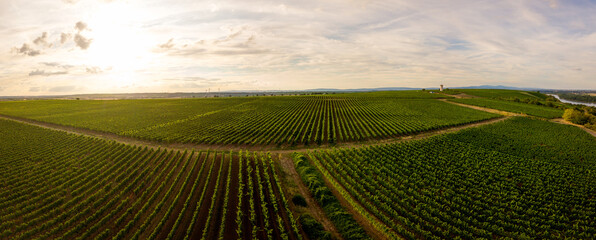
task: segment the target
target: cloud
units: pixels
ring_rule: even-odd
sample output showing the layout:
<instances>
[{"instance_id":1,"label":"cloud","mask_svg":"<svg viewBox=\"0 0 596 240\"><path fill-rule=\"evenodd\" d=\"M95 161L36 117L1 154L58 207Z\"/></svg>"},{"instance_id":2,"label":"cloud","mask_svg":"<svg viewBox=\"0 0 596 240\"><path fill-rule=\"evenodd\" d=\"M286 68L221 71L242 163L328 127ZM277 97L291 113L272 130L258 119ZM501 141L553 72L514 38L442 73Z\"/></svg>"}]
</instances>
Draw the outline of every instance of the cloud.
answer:
<instances>
[{"instance_id":1,"label":"cloud","mask_svg":"<svg viewBox=\"0 0 596 240\"><path fill-rule=\"evenodd\" d=\"M90 45L92 41L92 39L84 37L81 33L82 31L86 30L90 30L87 24L81 21L80 21L75 24L75 28L78 32L75 34L73 39L76 45L83 50L86 50ZM61 41L66 38L65 42L69 37L70 39L70 35L63 37L61 35Z\"/></svg>"},{"instance_id":2,"label":"cloud","mask_svg":"<svg viewBox=\"0 0 596 240\"><path fill-rule=\"evenodd\" d=\"M71 40L71 34L69 33L61 33L60 38L60 43L62 44L66 43L70 38Z\"/></svg>"},{"instance_id":3,"label":"cloud","mask_svg":"<svg viewBox=\"0 0 596 240\"><path fill-rule=\"evenodd\" d=\"M163 44L158 45L158 47L166 49L170 49L170 48L174 47L173 40L173 38L172 38L168 40L169 41Z\"/></svg>"},{"instance_id":4,"label":"cloud","mask_svg":"<svg viewBox=\"0 0 596 240\"><path fill-rule=\"evenodd\" d=\"M250 31L248 26L243 25L239 27L231 27L227 28L228 34L221 38L209 39L203 39L193 43L175 46L172 42L172 39L165 44L157 45L161 48L157 52L166 52L171 56L177 56L196 57L210 55L224 56L247 55L256 55L274 53L273 49L264 48L257 44L257 39L255 33Z\"/></svg>"},{"instance_id":5,"label":"cloud","mask_svg":"<svg viewBox=\"0 0 596 240\"><path fill-rule=\"evenodd\" d=\"M68 74L68 72L66 71L47 72L45 70L41 70L37 69L29 73L29 76L44 76L61 75Z\"/></svg>"},{"instance_id":6,"label":"cloud","mask_svg":"<svg viewBox=\"0 0 596 240\"><path fill-rule=\"evenodd\" d=\"M34 44L39 45L48 45L47 38L47 32L43 32L41 36L37 37L33 42Z\"/></svg>"},{"instance_id":7,"label":"cloud","mask_svg":"<svg viewBox=\"0 0 596 240\"><path fill-rule=\"evenodd\" d=\"M232 28L228 30L231 32L224 38L222 39L217 39L213 41L213 44L216 44L228 42L233 40L242 35L242 34L247 28L247 26L241 26L240 28L236 30Z\"/></svg>"},{"instance_id":8,"label":"cloud","mask_svg":"<svg viewBox=\"0 0 596 240\"><path fill-rule=\"evenodd\" d=\"M89 30L87 24L81 21L80 21L75 24L75 29L79 32L83 31L84 30Z\"/></svg>"},{"instance_id":9,"label":"cloud","mask_svg":"<svg viewBox=\"0 0 596 240\"><path fill-rule=\"evenodd\" d=\"M61 68L66 69L72 68L75 66L71 65L63 64L56 62L42 62L41 64L46 66L53 67Z\"/></svg>"},{"instance_id":10,"label":"cloud","mask_svg":"<svg viewBox=\"0 0 596 240\"><path fill-rule=\"evenodd\" d=\"M74 35L74 41L78 47L84 50L86 50L90 45L92 41L92 39L85 38L85 37L78 33Z\"/></svg>"},{"instance_id":11,"label":"cloud","mask_svg":"<svg viewBox=\"0 0 596 240\"><path fill-rule=\"evenodd\" d=\"M59 86L53 87L49 89L49 92L73 92L78 90L82 90L82 89L76 86L72 85L67 85L65 86Z\"/></svg>"},{"instance_id":12,"label":"cloud","mask_svg":"<svg viewBox=\"0 0 596 240\"><path fill-rule=\"evenodd\" d=\"M19 48L13 48L13 51L15 51L19 54L21 54L29 56L36 56L42 53L38 50L31 48L28 43L23 43L23 45Z\"/></svg>"},{"instance_id":13,"label":"cloud","mask_svg":"<svg viewBox=\"0 0 596 240\"><path fill-rule=\"evenodd\" d=\"M62 82L52 81L42 92L54 86L77 85L83 78L89 91L118 91L114 85L107 84L101 71L109 70L96 68L95 49L101 47L131 50L122 53L123 58L114 60L114 67L142 58L130 72L145 89L161 84L153 89L168 91L167 85L190 83L199 85L208 80L193 76L213 77L239 81L233 88L296 89L341 86L346 88L396 86L427 87L437 85L442 81L449 87L501 83L517 86L556 88L595 88L596 30L596 3L587 0L573 1L540 0L536 1L472 1L464 0L442 1L438 0L418 1L397 0L385 1L358 0L338 1L284 1L283 5L275 1L209 1L197 4L193 1L182 1L175 4L160 0L145 4L135 1L119 1L108 6L95 0L83 1L67 0L68 6L61 0L30 1L30 11L19 11L18 5L0 0L0 16L6 15L5 21L0 22L3 46L14 47L14 52L0 51L1 81L15 75L35 82L35 77L26 77L29 72L38 68L47 72L69 71L70 75L59 75ZM101 16L95 7L117 7L119 11ZM56 45L48 50L42 40L46 31L45 41ZM98 26L87 17L106 20ZM132 14L130 10L153 13L149 15ZM132 38L116 34L123 32L134 34ZM42 61L60 61L52 65L43 65ZM15 85L6 87L5 92L19 87ZM160 79L180 76L167 82ZM73 63L73 68L58 66ZM42 55L35 59L18 55L31 56ZM21 88L25 93L31 85ZM257 78L259 83L248 84ZM115 67L114 76L121 68ZM58 19L54 16L72 16Z\"/></svg>"},{"instance_id":14,"label":"cloud","mask_svg":"<svg viewBox=\"0 0 596 240\"><path fill-rule=\"evenodd\" d=\"M95 67L91 66L93 67L86 67L86 72L92 74L97 74L103 72L103 70L99 67Z\"/></svg>"},{"instance_id":15,"label":"cloud","mask_svg":"<svg viewBox=\"0 0 596 240\"><path fill-rule=\"evenodd\" d=\"M79 0L61 0L65 3L70 4L75 4L79 2Z\"/></svg>"},{"instance_id":16,"label":"cloud","mask_svg":"<svg viewBox=\"0 0 596 240\"><path fill-rule=\"evenodd\" d=\"M226 80L219 78L212 78L198 77L181 77L165 78L160 81L167 82L165 85L173 89L190 89L209 88L213 88L226 87L235 84L241 84L241 81L231 80ZM211 89L214 91L215 89Z\"/></svg>"},{"instance_id":17,"label":"cloud","mask_svg":"<svg viewBox=\"0 0 596 240\"><path fill-rule=\"evenodd\" d=\"M210 52L210 54L226 56L243 55L254 55L271 53L273 51L266 49L234 49L230 50L218 50Z\"/></svg>"},{"instance_id":18,"label":"cloud","mask_svg":"<svg viewBox=\"0 0 596 240\"><path fill-rule=\"evenodd\" d=\"M29 92L40 92L41 90L41 88L39 87L30 87L29 90Z\"/></svg>"},{"instance_id":19,"label":"cloud","mask_svg":"<svg viewBox=\"0 0 596 240\"><path fill-rule=\"evenodd\" d=\"M178 81L193 82L198 81L212 83L220 81L222 79L217 78L213 78L195 77L177 77L173 78L166 78L162 80L169 81Z\"/></svg>"}]
</instances>

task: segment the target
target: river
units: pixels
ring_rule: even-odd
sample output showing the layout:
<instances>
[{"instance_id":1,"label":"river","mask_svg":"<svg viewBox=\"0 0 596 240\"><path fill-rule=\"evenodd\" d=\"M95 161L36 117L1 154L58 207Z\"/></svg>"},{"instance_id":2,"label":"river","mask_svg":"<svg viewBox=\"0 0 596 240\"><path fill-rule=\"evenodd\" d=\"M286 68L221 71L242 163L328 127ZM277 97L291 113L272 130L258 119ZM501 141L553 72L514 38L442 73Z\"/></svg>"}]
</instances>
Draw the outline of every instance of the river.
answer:
<instances>
[{"instance_id":1,"label":"river","mask_svg":"<svg viewBox=\"0 0 596 240\"><path fill-rule=\"evenodd\" d=\"M558 95L554 94L547 94L553 96L559 100L564 103L567 103L577 105L584 105L594 107L596 107L596 103L588 103L573 101L568 100L560 98Z\"/></svg>"}]
</instances>

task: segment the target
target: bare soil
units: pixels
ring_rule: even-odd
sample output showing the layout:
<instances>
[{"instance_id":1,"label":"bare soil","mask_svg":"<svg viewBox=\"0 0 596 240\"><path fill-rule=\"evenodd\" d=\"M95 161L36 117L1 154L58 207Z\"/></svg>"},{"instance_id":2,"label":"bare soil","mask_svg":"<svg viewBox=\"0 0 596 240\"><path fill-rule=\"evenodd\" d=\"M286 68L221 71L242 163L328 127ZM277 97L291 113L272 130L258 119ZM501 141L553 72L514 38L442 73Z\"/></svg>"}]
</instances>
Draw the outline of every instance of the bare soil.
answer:
<instances>
[{"instance_id":1,"label":"bare soil","mask_svg":"<svg viewBox=\"0 0 596 240\"><path fill-rule=\"evenodd\" d=\"M239 164L237 155L232 157L234 158L230 160L232 165L232 169L230 183L230 188L228 200L228 208L225 218L224 239L238 239L237 232L236 234L237 226L236 220L237 214L238 198L239 184L238 177L240 173L239 170Z\"/></svg>"},{"instance_id":2,"label":"bare soil","mask_svg":"<svg viewBox=\"0 0 596 240\"><path fill-rule=\"evenodd\" d=\"M526 116L527 118L527 115L523 114L515 113L504 111L488 108L487 108L476 106L465 104L449 101L446 99L440 99L440 101L446 102L452 104L460 106L474 109L487 112L498 114L506 116Z\"/></svg>"},{"instance_id":3,"label":"bare soil","mask_svg":"<svg viewBox=\"0 0 596 240\"><path fill-rule=\"evenodd\" d=\"M187 228L191 221L194 213L194 209L196 208L197 202L202 190L205 185L207 180L207 175L210 165L207 154L201 153L199 157L199 161L197 164L197 168L193 174L197 176L195 179L199 177L199 181L194 192L188 205L180 223L174 234L174 239L183 239L186 233ZM204 167L203 172L200 172L201 167ZM189 183L191 188L194 183L195 182ZM201 175L198 174L201 173Z\"/></svg>"},{"instance_id":4,"label":"bare soil","mask_svg":"<svg viewBox=\"0 0 596 240\"><path fill-rule=\"evenodd\" d=\"M334 196L338 199L340 203L354 218L363 229L374 239L388 239L390 238L376 228L374 226L369 220L352 207L352 204L343 196L325 176L321 174L326 185L332 192ZM375 219L378 223L382 222L371 213L369 211L369 215ZM361 207L365 210L367 208Z\"/></svg>"},{"instance_id":5,"label":"bare soil","mask_svg":"<svg viewBox=\"0 0 596 240\"><path fill-rule=\"evenodd\" d=\"M223 164L221 160L221 154L219 154L213 158L213 167L209 181L207 187L203 201L200 206L199 212L191 234L190 239L200 239L202 235L203 231L207 224L207 218L209 215L209 210L211 206L211 201L216 187L217 177L219 173L220 165Z\"/></svg>"},{"instance_id":6,"label":"bare soil","mask_svg":"<svg viewBox=\"0 0 596 240\"><path fill-rule=\"evenodd\" d=\"M290 155L286 154L282 155L280 153L279 162L282 167L282 170L286 173L286 177L290 180L290 182L296 183L299 193L306 199L308 212L311 216L321 223L326 231L330 232L335 238L339 240L343 239L333 224L326 216L323 209L318 203L312 196L310 192L306 186L302 181L295 168L292 160ZM290 197L287 201L291 202Z\"/></svg>"}]
</instances>

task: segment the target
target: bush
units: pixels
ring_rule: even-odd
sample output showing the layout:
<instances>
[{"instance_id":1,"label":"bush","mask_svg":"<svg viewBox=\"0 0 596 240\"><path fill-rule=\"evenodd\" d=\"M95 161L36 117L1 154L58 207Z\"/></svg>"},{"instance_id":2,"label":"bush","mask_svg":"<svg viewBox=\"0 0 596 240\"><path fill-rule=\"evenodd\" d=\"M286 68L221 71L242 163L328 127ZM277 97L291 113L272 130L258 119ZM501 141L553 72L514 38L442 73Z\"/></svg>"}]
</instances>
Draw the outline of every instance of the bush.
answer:
<instances>
[{"instance_id":1,"label":"bush","mask_svg":"<svg viewBox=\"0 0 596 240\"><path fill-rule=\"evenodd\" d=\"M311 216L308 214L303 214L299 219L302 228L309 238L310 239L317 239L328 240L332 239L331 235L329 232L325 231L323 225L317 221Z\"/></svg>"},{"instance_id":2,"label":"bush","mask_svg":"<svg viewBox=\"0 0 596 240\"><path fill-rule=\"evenodd\" d=\"M307 203L304 197L298 194L297 194L292 197L292 201L295 205L305 207L307 206Z\"/></svg>"},{"instance_id":3,"label":"bush","mask_svg":"<svg viewBox=\"0 0 596 240\"><path fill-rule=\"evenodd\" d=\"M581 111L574 109L566 109L563 115L563 118L568 121L573 123L582 125L586 123L587 123L587 119L585 118L583 113Z\"/></svg>"},{"instance_id":4,"label":"bush","mask_svg":"<svg viewBox=\"0 0 596 240\"><path fill-rule=\"evenodd\" d=\"M563 115L564 119L573 123L583 125L592 124L596 124L596 117L586 112L584 112L574 109L566 109Z\"/></svg>"}]
</instances>

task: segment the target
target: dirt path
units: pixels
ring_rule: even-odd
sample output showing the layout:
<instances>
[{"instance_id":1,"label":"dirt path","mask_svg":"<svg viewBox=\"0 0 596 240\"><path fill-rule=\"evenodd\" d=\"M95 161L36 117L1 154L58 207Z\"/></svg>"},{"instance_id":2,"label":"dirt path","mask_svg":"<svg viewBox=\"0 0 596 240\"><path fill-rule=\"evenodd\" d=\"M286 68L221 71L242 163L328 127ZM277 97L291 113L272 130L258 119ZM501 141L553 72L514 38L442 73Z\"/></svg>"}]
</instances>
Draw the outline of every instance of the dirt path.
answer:
<instances>
[{"instance_id":1,"label":"dirt path","mask_svg":"<svg viewBox=\"0 0 596 240\"><path fill-rule=\"evenodd\" d=\"M596 137L596 131L590 129L578 124L575 124L563 119L564 118L557 118L549 120L551 122L562 124L570 125L578 127L582 129L593 136Z\"/></svg>"},{"instance_id":2,"label":"dirt path","mask_svg":"<svg viewBox=\"0 0 596 240\"><path fill-rule=\"evenodd\" d=\"M338 188L334 187L334 182L337 183L335 178L327 178L325 174L321 174L325 184L343 207L351 214L356 221L366 232L370 236L374 239L389 239L391 238L374 226L379 226L384 225L377 217L369 212L359 203L350 195L348 193L348 199L342 195L340 191L347 192L347 190L342 187L341 184L337 184ZM362 213L355 209L358 208L363 209L370 218L365 217ZM313 167L318 169L318 171L322 172L318 167L313 164L312 160L309 160ZM290 157L290 161L292 161Z\"/></svg>"},{"instance_id":3,"label":"dirt path","mask_svg":"<svg viewBox=\"0 0 596 240\"><path fill-rule=\"evenodd\" d=\"M523 114L521 114L509 112L493 109L481 107L470 105L459 103L449 101L446 99L439 99L442 101L453 104L478 110L499 114L510 117L513 116L520 116L533 118L544 119L538 117L530 116ZM556 123L570 125L578 127L582 129L593 136L596 137L596 131L592 130L581 125L572 123L561 118L557 118L553 119L549 119L548 121Z\"/></svg>"},{"instance_id":4,"label":"dirt path","mask_svg":"<svg viewBox=\"0 0 596 240\"><path fill-rule=\"evenodd\" d=\"M444 93L438 93L446 96L448 96L460 99L463 98L479 98L479 97L471 95L469 95L465 93L454 94L452 95Z\"/></svg>"},{"instance_id":5,"label":"dirt path","mask_svg":"<svg viewBox=\"0 0 596 240\"><path fill-rule=\"evenodd\" d=\"M225 145L191 144L179 143L163 143L155 141L139 139L131 137L122 136L117 134L99 131L76 127L68 126L24 118L11 116L0 114L0 119L5 119L53 130L62 131L73 134L82 135L108 140L112 140L117 142L126 144L147 146L153 148L157 148L177 150L223 150L268 150L260 146L245 146L241 145L237 146Z\"/></svg>"},{"instance_id":6,"label":"dirt path","mask_svg":"<svg viewBox=\"0 0 596 240\"><path fill-rule=\"evenodd\" d=\"M290 180L295 183L297 187L299 192L306 200L310 215L322 224L326 231L330 232L336 239L341 240L343 239L337 230L334 225L327 217L324 212L322 208L311 195L309 190L304 184L301 179L295 168L292 160L290 154L279 154L279 162L281 166L283 171L287 174L286 176Z\"/></svg>"},{"instance_id":7,"label":"dirt path","mask_svg":"<svg viewBox=\"0 0 596 240\"><path fill-rule=\"evenodd\" d=\"M4 115L0 114L0 119L5 119L36 126L52 130L63 131L69 133L88 136L133 145L147 146L153 148L158 148L176 150L214 150L227 151L231 150L238 151L242 150L259 151L267 151L273 153L282 153L304 152L317 149L338 148L345 148L380 145L400 142L425 138L446 133L456 132L464 129L493 123L505 120L508 117L495 118L467 124L439 129L421 132L411 135L385 139L375 139L359 142L353 142L339 143L335 145L314 145L291 149L279 149L274 146L260 146L238 145L215 145L187 143L163 143L155 141L140 139L118 135L114 133L110 133L76 127L66 126L58 124L45 122L29 119Z\"/></svg>"},{"instance_id":8,"label":"dirt path","mask_svg":"<svg viewBox=\"0 0 596 240\"><path fill-rule=\"evenodd\" d=\"M442 134L456 132L465 129L499 122L509 118L509 116L496 118L463 125L428 131L406 136L380 140L371 140L364 142L341 143L336 145L311 146L307 148L295 149L285 149L279 150L264 146L257 147L253 146L243 146L192 144L173 144L163 143L126 137L115 134L68 126L22 118L3 115L0 115L0 118L19 122L40 127L79 135L83 135L107 140L111 140L126 144L149 146L147 147L177 150L186 150L190 149L201 150L249 150L253 151L257 150L266 151L281 155L279 161L283 171L287 173L291 181L295 182L301 195L304 196L309 207L309 213L324 226L325 230L329 231L337 239L342 239L339 233L331 221L329 220L320 206L311 196L309 191L300 178L291 160L290 153L297 152L303 152L316 149L339 148L347 148L380 145L408 141L426 138ZM342 204L345 207L352 213L357 221L374 237L379 237L384 238L382 234L362 215L354 209L351 209L351 204L339 194L336 189L331 188ZM329 179L324 180L329 184Z\"/></svg>"},{"instance_id":9,"label":"dirt path","mask_svg":"<svg viewBox=\"0 0 596 240\"><path fill-rule=\"evenodd\" d=\"M504 111L488 108L471 105L460 103L449 101L447 100L449 99L438 99L441 101L460 106L470 108L477 110L493 113L502 115L507 116L522 116L527 117L528 115L523 114L515 113Z\"/></svg>"}]
</instances>

